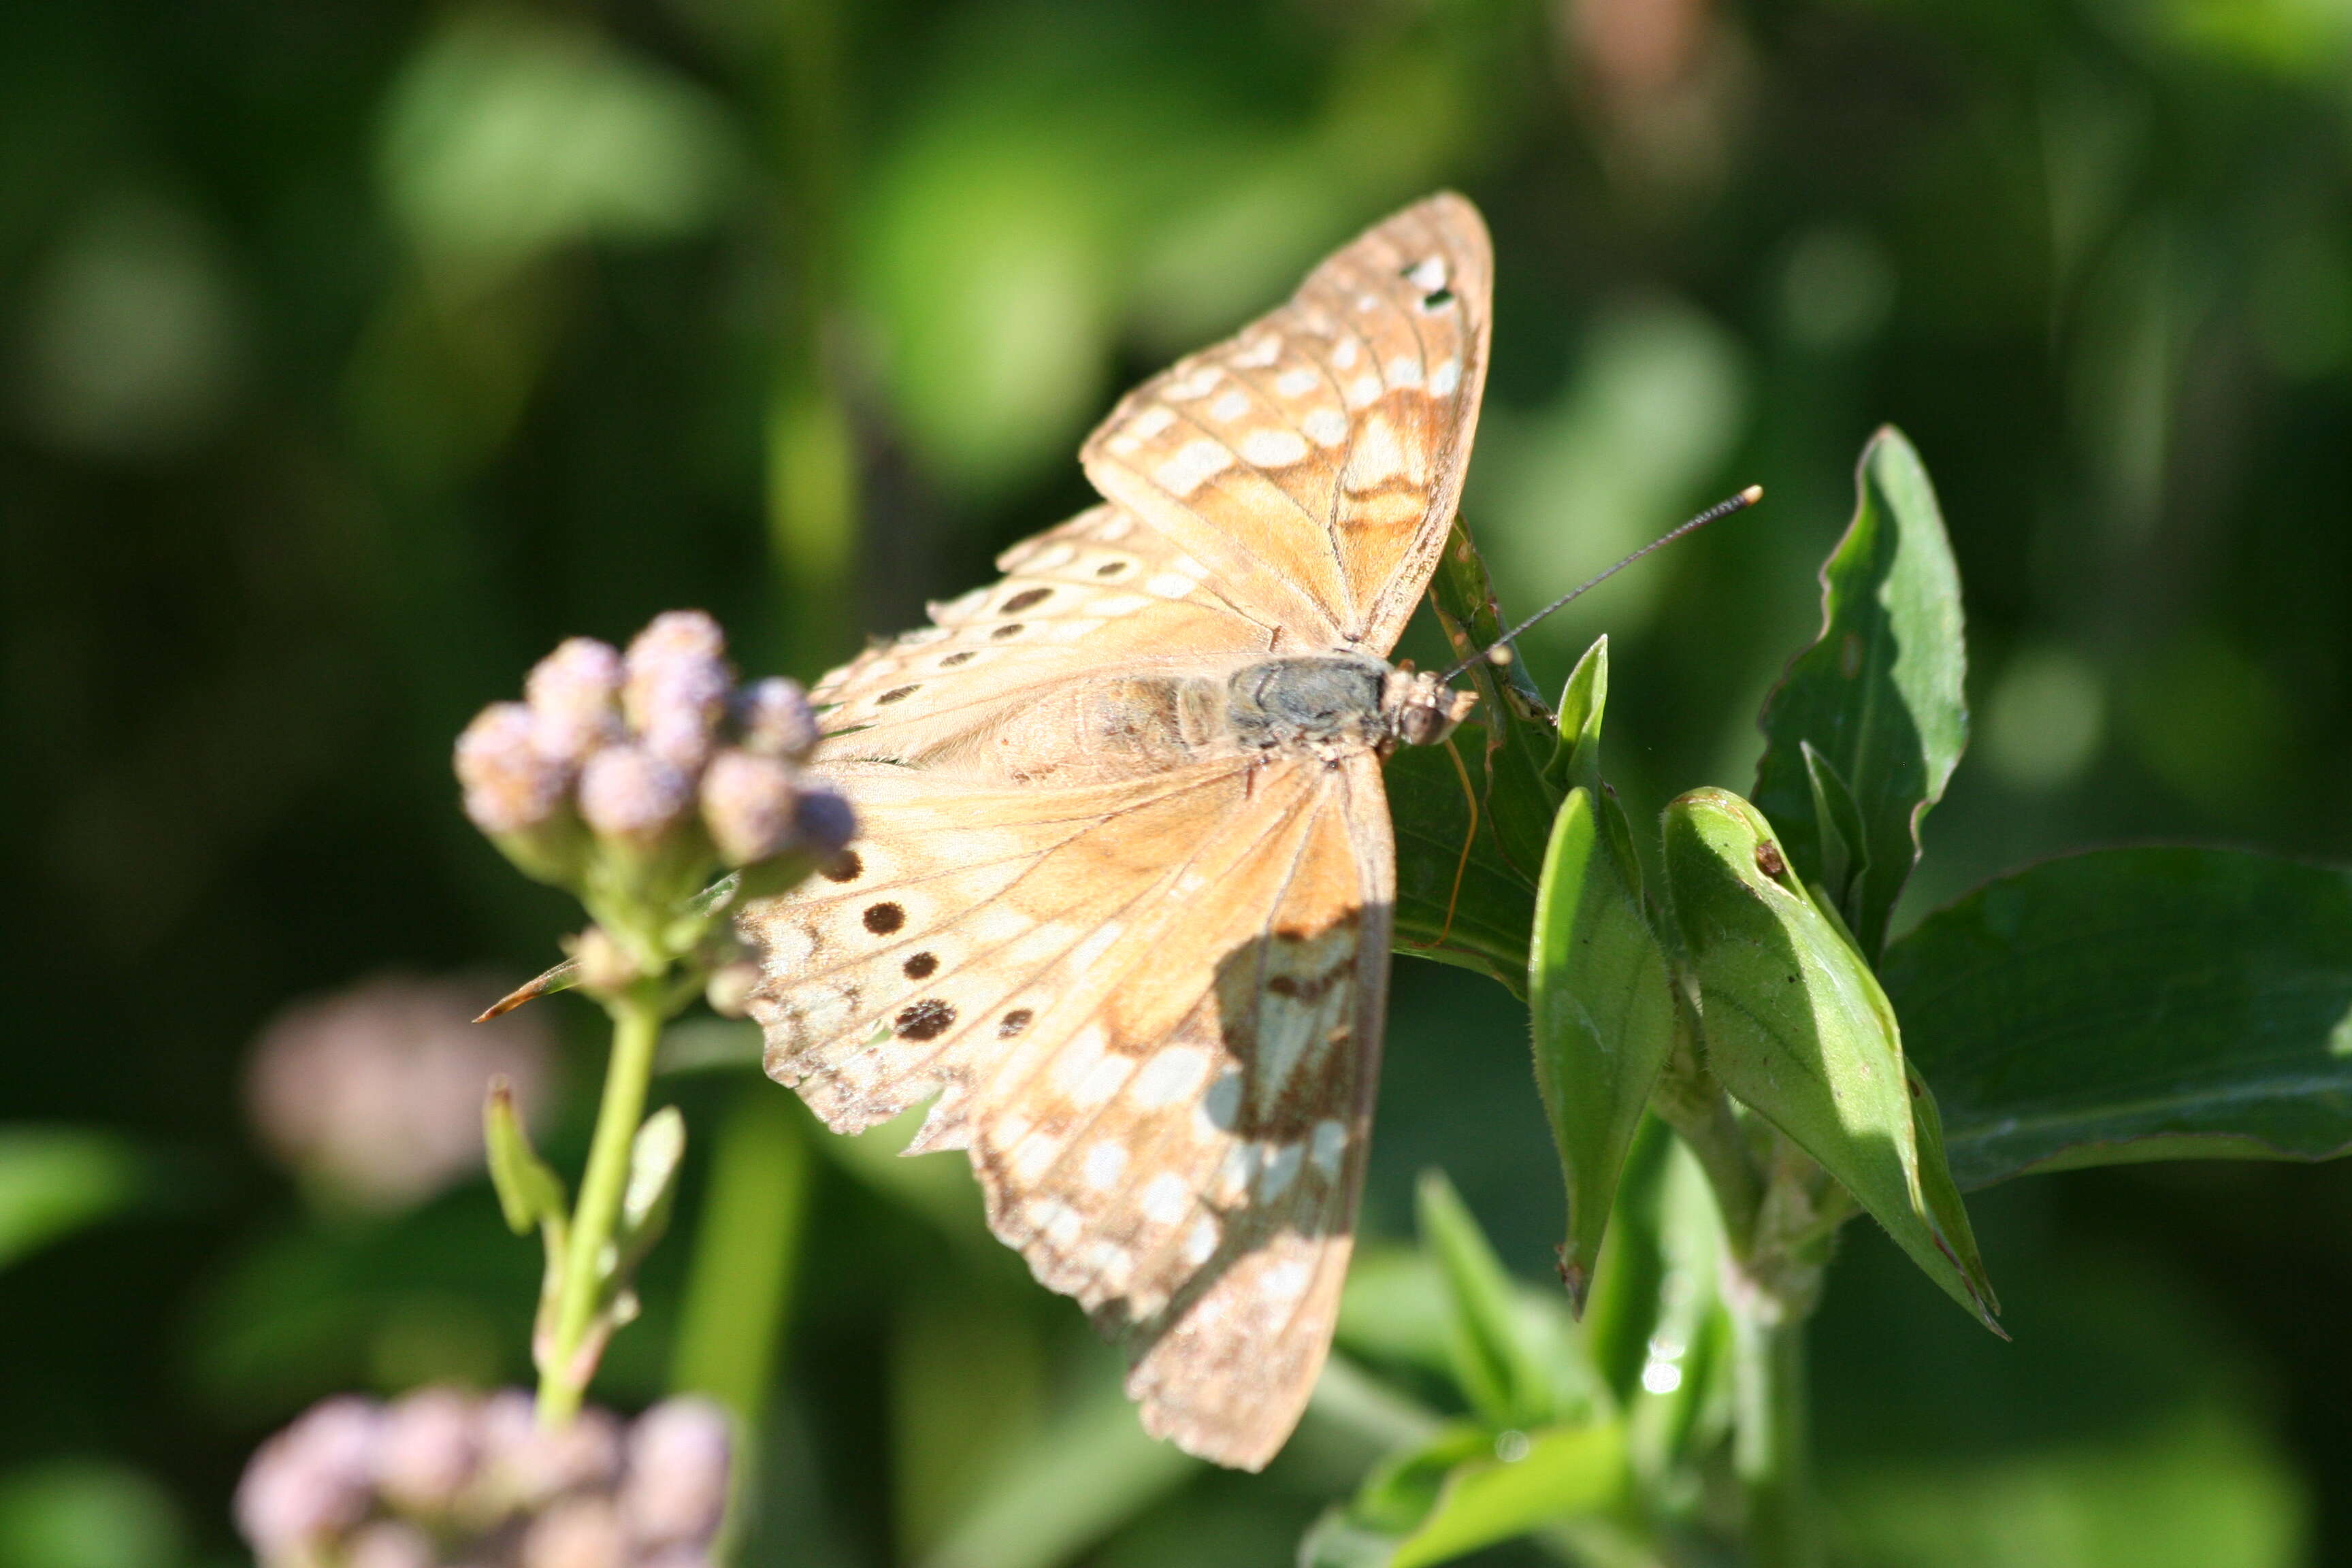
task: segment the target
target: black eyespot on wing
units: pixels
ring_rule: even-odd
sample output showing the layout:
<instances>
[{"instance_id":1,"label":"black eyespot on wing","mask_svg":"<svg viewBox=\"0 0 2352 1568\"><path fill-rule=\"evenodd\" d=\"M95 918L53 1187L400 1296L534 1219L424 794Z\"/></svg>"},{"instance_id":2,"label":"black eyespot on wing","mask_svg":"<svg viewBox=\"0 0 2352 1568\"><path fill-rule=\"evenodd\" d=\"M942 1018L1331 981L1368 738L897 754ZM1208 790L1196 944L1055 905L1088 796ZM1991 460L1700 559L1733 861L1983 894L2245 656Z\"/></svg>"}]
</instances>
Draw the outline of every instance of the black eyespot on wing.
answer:
<instances>
[{"instance_id":1,"label":"black eyespot on wing","mask_svg":"<svg viewBox=\"0 0 2352 1568\"><path fill-rule=\"evenodd\" d=\"M992 631L991 636L993 640L1005 640L1018 636L1025 629L1024 625L1019 622L1013 622L998 626Z\"/></svg>"},{"instance_id":2,"label":"black eyespot on wing","mask_svg":"<svg viewBox=\"0 0 2352 1568\"><path fill-rule=\"evenodd\" d=\"M870 906L863 912L863 923L868 931L877 935L887 935L899 930L905 923L906 917L902 907L897 903L885 901Z\"/></svg>"},{"instance_id":3,"label":"black eyespot on wing","mask_svg":"<svg viewBox=\"0 0 2352 1568\"><path fill-rule=\"evenodd\" d=\"M940 668L948 668L959 667L970 661L976 657L976 650L965 649L948 655L940 661Z\"/></svg>"},{"instance_id":4,"label":"black eyespot on wing","mask_svg":"<svg viewBox=\"0 0 2352 1568\"><path fill-rule=\"evenodd\" d=\"M1008 1038L1019 1034L1034 1018L1034 1012L1026 1007L1011 1011L1004 1015L998 1025L997 1033L1000 1038Z\"/></svg>"},{"instance_id":5,"label":"black eyespot on wing","mask_svg":"<svg viewBox=\"0 0 2352 1568\"><path fill-rule=\"evenodd\" d=\"M1420 302L1423 310L1433 312L1443 309L1453 302L1455 297L1450 289L1440 288L1423 296Z\"/></svg>"},{"instance_id":6,"label":"black eyespot on wing","mask_svg":"<svg viewBox=\"0 0 2352 1568\"><path fill-rule=\"evenodd\" d=\"M894 1019L893 1028L898 1037L920 1041L927 1041L937 1037L952 1026L956 1017L955 1009L944 1001L934 998L919 1001L903 1009Z\"/></svg>"},{"instance_id":7,"label":"black eyespot on wing","mask_svg":"<svg viewBox=\"0 0 2352 1568\"><path fill-rule=\"evenodd\" d=\"M894 703L914 693L919 689L919 686L911 684L892 689L881 694L874 700L877 705Z\"/></svg>"},{"instance_id":8,"label":"black eyespot on wing","mask_svg":"<svg viewBox=\"0 0 2352 1568\"><path fill-rule=\"evenodd\" d=\"M1106 579L1117 576L1128 570L1129 563L1123 560L1113 560L1103 563L1097 568L1094 574L1098 578Z\"/></svg>"},{"instance_id":9,"label":"black eyespot on wing","mask_svg":"<svg viewBox=\"0 0 2352 1568\"><path fill-rule=\"evenodd\" d=\"M862 858L855 849L842 851L840 856L822 870L822 875L835 883L847 883L855 880L862 874L864 868Z\"/></svg>"},{"instance_id":10,"label":"black eyespot on wing","mask_svg":"<svg viewBox=\"0 0 2352 1568\"><path fill-rule=\"evenodd\" d=\"M1000 608L1000 614L1018 614L1045 601L1052 595L1053 589L1040 586L1024 590L1004 602Z\"/></svg>"},{"instance_id":11,"label":"black eyespot on wing","mask_svg":"<svg viewBox=\"0 0 2352 1568\"><path fill-rule=\"evenodd\" d=\"M924 951L910 956L902 966L902 971L908 978L918 981L929 978L939 968L939 960L935 954Z\"/></svg>"}]
</instances>

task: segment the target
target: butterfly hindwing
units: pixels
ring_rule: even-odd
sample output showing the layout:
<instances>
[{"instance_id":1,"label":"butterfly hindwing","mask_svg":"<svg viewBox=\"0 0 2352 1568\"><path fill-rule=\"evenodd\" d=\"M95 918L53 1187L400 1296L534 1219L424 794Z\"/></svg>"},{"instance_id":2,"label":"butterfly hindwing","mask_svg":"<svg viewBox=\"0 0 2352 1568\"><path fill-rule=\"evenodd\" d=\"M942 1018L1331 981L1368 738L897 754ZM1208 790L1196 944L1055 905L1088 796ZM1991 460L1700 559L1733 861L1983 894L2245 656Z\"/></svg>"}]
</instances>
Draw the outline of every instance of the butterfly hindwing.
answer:
<instances>
[{"instance_id":1,"label":"butterfly hindwing","mask_svg":"<svg viewBox=\"0 0 2352 1568\"><path fill-rule=\"evenodd\" d=\"M1465 200L1440 195L1379 224L1316 268L1292 300L1224 342L1191 356L1129 395L1086 444L1081 454L1094 484L1209 566L1239 605L1276 619L1308 647L1360 646L1382 655L1394 645L1433 569L1454 514L1484 387L1491 313L1491 250L1483 222Z\"/></svg>"}]
</instances>

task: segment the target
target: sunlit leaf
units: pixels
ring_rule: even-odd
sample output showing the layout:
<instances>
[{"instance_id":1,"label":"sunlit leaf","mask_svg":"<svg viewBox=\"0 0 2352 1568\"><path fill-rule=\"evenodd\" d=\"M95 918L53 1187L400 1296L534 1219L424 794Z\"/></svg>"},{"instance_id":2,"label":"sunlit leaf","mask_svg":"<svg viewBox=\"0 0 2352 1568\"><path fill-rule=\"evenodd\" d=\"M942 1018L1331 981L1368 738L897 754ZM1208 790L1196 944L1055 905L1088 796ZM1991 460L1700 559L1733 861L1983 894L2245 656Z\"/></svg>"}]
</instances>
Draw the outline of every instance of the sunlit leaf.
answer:
<instances>
[{"instance_id":1,"label":"sunlit leaf","mask_svg":"<svg viewBox=\"0 0 2352 1568\"><path fill-rule=\"evenodd\" d=\"M1855 517L1822 570L1824 625L1819 639L1795 658L1768 700L1761 721L1768 742L1755 786L1755 801L1779 829L1801 883L1822 883L1867 956L1880 952L1891 910L1919 853L1919 820L1939 798L1966 742L1965 656L1959 581L1933 489L1914 448L1890 426L1874 435L1858 463Z\"/></svg>"},{"instance_id":2,"label":"sunlit leaf","mask_svg":"<svg viewBox=\"0 0 2352 1568\"><path fill-rule=\"evenodd\" d=\"M2326 1159L2352 1151L2352 871L2221 849L2167 847L2100 850L2050 861L1995 880L1927 919L1888 950L1882 978L1906 1025L1906 1048L1938 1087L1945 1145L1961 1185L1978 1187L2023 1172L2183 1157Z\"/></svg>"},{"instance_id":3,"label":"sunlit leaf","mask_svg":"<svg viewBox=\"0 0 2352 1568\"><path fill-rule=\"evenodd\" d=\"M1484 726L1490 777L1482 803L1485 830L1492 834L1498 856L1531 885L1538 875L1553 813L1562 792L1545 778L1559 738L1557 724L1523 666L1504 648L1505 665L1479 658L1464 673L1480 699L1476 711ZM1429 601L1459 660L1495 647L1506 628L1483 561L1465 530L1457 521L1431 583Z\"/></svg>"},{"instance_id":4,"label":"sunlit leaf","mask_svg":"<svg viewBox=\"0 0 2352 1568\"><path fill-rule=\"evenodd\" d=\"M1913 1097L1894 1010L1845 933L1799 885L1770 827L1755 807L1728 792L1701 789L1675 801L1665 817L1666 858L1679 928L1698 988L1707 1063L1730 1092L1770 1121L1844 1185L1928 1275L1990 1326L1997 1309L1949 1174L1927 1156L1915 1126Z\"/></svg>"},{"instance_id":5,"label":"sunlit leaf","mask_svg":"<svg viewBox=\"0 0 2352 1568\"><path fill-rule=\"evenodd\" d=\"M122 1140L102 1132L75 1129L19 1126L0 1129L0 1268L55 1240L118 1212L138 1196L142 1186L139 1158Z\"/></svg>"},{"instance_id":6,"label":"sunlit leaf","mask_svg":"<svg viewBox=\"0 0 2352 1568\"><path fill-rule=\"evenodd\" d=\"M1447 1429L1423 1447L1377 1469L1352 1501L1328 1511L1302 1546L1299 1561L1308 1568L1412 1568L1443 1563L1525 1533L1551 1521L1610 1509L1622 1499L1626 1483L1623 1431L1614 1423L1495 1433L1465 1426Z\"/></svg>"},{"instance_id":7,"label":"sunlit leaf","mask_svg":"<svg viewBox=\"0 0 2352 1568\"><path fill-rule=\"evenodd\" d=\"M483 1109L488 1169L506 1223L517 1235L526 1235L543 1222L563 1220L566 1200L562 1182L534 1151L514 1103L511 1089L502 1077L492 1080Z\"/></svg>"},{"instance_id":8,"label":"sunlit leaf","mask_svg":"<svg viewBox=\"0 0 2352 1568\"><path fill-rule=\"evenodd\" d=\"M1417 1191L1417 1210L1423 1243L1443 1269L1449 1300L1449 1340L1455 1379L1474 1410L1496 1426L1527 1426L1549 1419L1555 1412L1551 1381L1516 1308L1516 1286L1501 1265L1481 1229L1441 1171L1423 1172Z\"/></svg>"},{"instance_id":9,"label":"sunlit leaf","mask_svg":"<svg viewBox=\"0 0 2352 1568\"><path fill-rule=\"evenodd\" d=\"M620 1274L625 1279L667 1229L686 1144L685 1119L676 1106L664 1106L648 1117L639 1128L632 1143L630 1168L618 1224Z\"/></svg>"},{"instance_id":10,"label":"sunlit leaf","mask_svg":"<svg viewBox=\"0 0 2352 1568\"><path fill-rule=\"evenodd\" d=\"M1561 1277L1580 1311L1600 1254L1621 1168L1675 1032L1675 1006L1668 961L1645 908L1639 864L1622 809L1599 779L1596 756L1607 688L1606 639L1587 653L1568 685L1558 771L1574 785L1554 818L1538 900L1528 977L1536 1074L1563 1169L1569 1220L1560 1256ZM1574 739L1564 732L1572 713Z\"/></svg>"}]
</instances>

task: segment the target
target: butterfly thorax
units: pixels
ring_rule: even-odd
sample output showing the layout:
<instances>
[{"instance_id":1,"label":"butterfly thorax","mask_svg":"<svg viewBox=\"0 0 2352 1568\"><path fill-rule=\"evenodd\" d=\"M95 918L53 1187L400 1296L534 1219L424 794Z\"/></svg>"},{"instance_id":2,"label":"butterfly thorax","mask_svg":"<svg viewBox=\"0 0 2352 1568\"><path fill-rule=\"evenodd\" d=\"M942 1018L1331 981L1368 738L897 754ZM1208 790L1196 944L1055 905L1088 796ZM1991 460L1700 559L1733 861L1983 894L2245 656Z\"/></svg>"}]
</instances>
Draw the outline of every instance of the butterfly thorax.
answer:
<instances>
[{"instance_id":1,"label":"butterfly thorax","mask_svg":"<svg viewBox=\"0 0 2352 1568\"><path fill-rule=\"evenodd\" d=\"M1397 669L1373 658L1343 653L1268 658L1243 667L1226 681L1223 719L1233 741L1244 751L1334 760L1351 750L1370 749L1384 754L1399 744L1427 744L1442 740L1466 711L1475 697L1449 690L1433 676Z\"/></svg>"}]
</instances>

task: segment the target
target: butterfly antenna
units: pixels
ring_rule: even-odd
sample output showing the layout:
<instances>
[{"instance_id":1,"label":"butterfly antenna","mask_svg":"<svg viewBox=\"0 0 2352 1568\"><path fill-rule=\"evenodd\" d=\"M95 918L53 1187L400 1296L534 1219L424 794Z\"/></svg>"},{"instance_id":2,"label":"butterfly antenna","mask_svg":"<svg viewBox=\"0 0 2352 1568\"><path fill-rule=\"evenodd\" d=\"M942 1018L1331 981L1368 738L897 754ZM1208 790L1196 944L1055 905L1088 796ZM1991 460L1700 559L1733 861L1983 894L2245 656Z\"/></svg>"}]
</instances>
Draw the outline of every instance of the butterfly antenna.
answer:
<instances>
[{"instance_id":1,"label":"butterfly antenna","mask_svg":"<svg viewBox=\"0 0 2352 1568\"><path fill-rule=\"evenodd\" d=\"M1633 552L1510 629L1488 647L1464 659L1444 673L1440 679L1448 682L1483 658L1504 664L1509 659L1508 647L1517 637L1570 602L1649 554L1705 526L1761 501L1763 487L1752 484L1737 494L1727 499Z\"/></svg>"}]
</instances>

